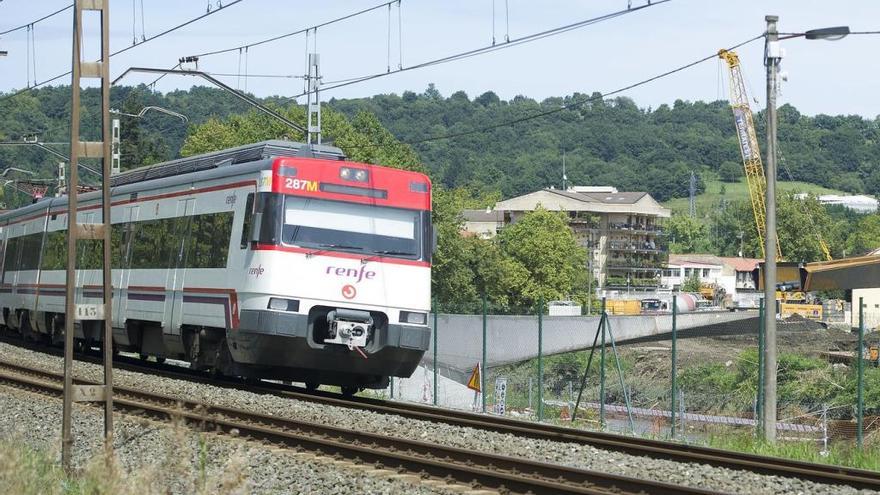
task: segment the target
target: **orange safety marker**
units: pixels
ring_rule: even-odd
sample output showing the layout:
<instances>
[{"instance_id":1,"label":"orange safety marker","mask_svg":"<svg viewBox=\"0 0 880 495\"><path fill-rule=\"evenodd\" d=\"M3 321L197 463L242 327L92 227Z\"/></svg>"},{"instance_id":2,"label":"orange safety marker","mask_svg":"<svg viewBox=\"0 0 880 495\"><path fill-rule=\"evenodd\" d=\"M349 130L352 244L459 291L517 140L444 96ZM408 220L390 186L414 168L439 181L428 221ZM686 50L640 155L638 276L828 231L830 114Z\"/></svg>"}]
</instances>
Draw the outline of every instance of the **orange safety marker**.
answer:
<instances>
[{"instance_id":1,"label":"orange safety marker","mask_svg":"<svg viewBox=\"0 0 880 495\"><path fill-rule=\"evenodd\" d=\"M480 363L477 363L468 381L466 386L471 389L477 392L481 392L481 367Z\"/></svg>"}]
</instances>

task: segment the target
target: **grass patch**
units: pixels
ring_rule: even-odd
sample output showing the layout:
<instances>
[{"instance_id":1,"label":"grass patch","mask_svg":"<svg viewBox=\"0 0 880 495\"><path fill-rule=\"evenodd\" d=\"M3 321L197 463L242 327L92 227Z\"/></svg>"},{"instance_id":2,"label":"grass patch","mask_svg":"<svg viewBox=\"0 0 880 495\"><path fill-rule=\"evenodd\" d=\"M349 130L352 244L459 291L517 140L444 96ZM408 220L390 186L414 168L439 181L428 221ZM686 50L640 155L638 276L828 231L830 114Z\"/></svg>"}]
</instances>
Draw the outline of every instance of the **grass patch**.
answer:
<instances>
[{"instance_id":1,"label":"grass patch","mask_svg":"<svg viewBox=\"0 0 880 495\"><path fill-rule=\"evenodd\" d=\"M821 447L810 441L785 442L781 441L774 444L770 444L751 434L731 432L710 436L707 441L709 446L720 449L817 463L880 471L880 445L873 443L865 446L863 450L858 450L854 443L844 442L837 442L830 444L827 451L822 452Z\"/></svg>"},{"instance_id":2,"label":"grass patch","mask_svg":"<svg viewBox=\"0 0 880 495\"><path fill-rule=\"evenodd\" d=\"M715 177L708 176L704 178L706 188L704 192L696 196L697 217L703 217L716 208L720 198L731 202L736 201L750 202L750 198L747 185L744 177L740 178L739 182L733 183L722 182ZM788 191L809 193L817 195L824 194L847 194L843 192L804 182L794 181L781 181L777 181L777 193L781 194ZM675 198L663 203L665 207L670 208L675 213L687 213L689 206L689 198Z\"/></svg>"}]
</instances>

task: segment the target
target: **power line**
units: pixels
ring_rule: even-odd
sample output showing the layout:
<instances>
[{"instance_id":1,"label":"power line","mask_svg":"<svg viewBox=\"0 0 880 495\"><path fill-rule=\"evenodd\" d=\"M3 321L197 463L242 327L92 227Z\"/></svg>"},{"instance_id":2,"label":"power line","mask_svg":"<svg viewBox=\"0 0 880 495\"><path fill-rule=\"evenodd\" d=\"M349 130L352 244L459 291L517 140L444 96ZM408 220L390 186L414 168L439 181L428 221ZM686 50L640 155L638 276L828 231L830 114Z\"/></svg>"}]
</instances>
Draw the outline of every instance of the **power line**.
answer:
<instances>
[{"instance_id":1,"label":"power line","mask_svg":"<svg viewBox=\"0 0 880 495\"><path fill-rule=\"evenodd\" d=\"M25 24L0 32L0 36L4 35L23 29L25 29L35 24L54 16L63 12L73 7L75 5L71 4L35 20L29 22Z\"/></svg>"},{"instance_id":2,"label":"power line","mask_svg":"<svg viewBox=\"0 0 880 495\"><path fill-rule=\"evenodd\" d=\"M337 84L321 87L322 92L395 74L464 59L531 42L616 18L671 1L672 0L659 0L641 6L629 8L600 16L584 20L517 38L501 44L488 45L425 62L415 65L396 69L389 72L382 72L364 76L345 79ZM306 95L307 91L294 96L296 98Z\"/></svg>"},{"instance_id":3,"label":"power line","mask_svg":"<svg viewBox=\"0 0 880 495\"><path fill-rule=\"evenodd\" d=\"M689 63L617 89L612 91L582 99L565 105L519 118L475 129L425 138L417 140L401 142L403 144L412 145L447 139L452 139L473 134L482 133L499 128L505 127L540 118L566 110L576 108L586 104L636 88L685 70L715 58L719 52L715 51L711 54ZM734 50L764 37L764 32L754 37L732 46L727 50ZM375 147L380 145L373 143L368 144L354 148L370 146Z\"/></svg>"},{"instance_id":4,"label":"power line","mask_svg":"<svg viewBox=\"0 0 880 495\"><path fill-rule=\"evenodd\" d=\"M248 74L228 73L206 72L206 74L218 77L230 77L253 78L279 78L294 79L296 78L301 79L306 77L302 75L284 74Z\"/></svg>"},{"instance_id":5,"label":"power line","mask_svg":"<svg viewBox=\"0 0 880 495\"><path fill-rule=\"evenodd\" d=\"M151 41L164 36L198 21L228 8L245 0L234 0L230 2L210 11L165 30L142 41L111 53L110 57L120 54ZM66 72L49 78L34 85L0 97L0 102L8 100L23 94L67 76L71 74L71 70Z\"/></svg>"},{"instance_id":6,"label":"power line","mask_svg":"<svg viewBox=\"0 0 880 495\"><path fill-rule=\"evenodd\" d=\"M400 0L394 0L368 8L337 18L318 24L291 32L276 36L252 43L237 46L225 49L218 50L192 55L199 58L214 55L249 49L258 46L301 34L345 20L397 3Z\"/></svg>"}]
</instances>

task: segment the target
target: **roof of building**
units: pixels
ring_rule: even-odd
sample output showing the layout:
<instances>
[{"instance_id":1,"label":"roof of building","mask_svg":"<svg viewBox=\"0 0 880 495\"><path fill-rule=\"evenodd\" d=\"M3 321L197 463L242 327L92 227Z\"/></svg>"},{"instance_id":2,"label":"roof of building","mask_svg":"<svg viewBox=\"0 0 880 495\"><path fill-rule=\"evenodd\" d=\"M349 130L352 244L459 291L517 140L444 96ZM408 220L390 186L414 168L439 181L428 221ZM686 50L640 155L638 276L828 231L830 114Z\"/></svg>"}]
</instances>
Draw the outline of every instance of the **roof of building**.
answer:
<instances>
[{"instance_id":1,"label":"roof of building","mask_svg":"<svg viewBox=\"0 0 880 495\"><path fill-rule=\"evenodd\" d=\"M671 265L696 264L703 265L711 265L722 266L725 264L721 257L709 254L669 254L668 264Z\"/></svg>"},{"instance_id":2,"label":"roof of building","mask_svg":"<svg viewBox=\"0 0 880 495\"><path fill-rule=\"evenodd\" d=\"M757 268L759 263L760 263L764 260L752 258L732 257L722 257L721 259L727 264L739 272L750 272Z\"/></svg>"},{"instance_id":3,"label":"roof of building","mask_svg":"<svg viewBox=\"0 0 880 495\"><path fill-rule=\"evenodd\" d=\"M503 212L495 210L477 209L466 209L462 211L462 215L465 221L470 222L503 222Z\"/></svg>"},{"instance_id":4,"label":"roof of building","mask_svg":"<svg viewBox=\"0 0 880 495\"><path fill-rule=\"evenodd\" d=\"M573 188L568 190L561 190L545 188L525 195L505 200L496 204L496 209L503 211L521 211L534 209L538 204L542 204L545 208L553 210L604 212L619 212L624 213L632 211L647 214L652 214L666 217L670 217L670 211L658 203L647 192L579 192Z\"/></svg>"},{"instance_id":5,"label":"roof of building","mask_svg":"<svg viewBox=\"0 0 880 495\"><path fill-rule=\"evenodd\" d=\"M580 194L602 203L611 204L634 204L648 193L644 192L617 192L615 193L578 193Z\"/></svg>"},{"instance_id":6,"label":"roof of building","mask_svg":"<svg viewBox=\"0 0 880 495\"><path fill-rule=\"evenodd\" d=\"M754 270L762 260L753 258L729 257L721 257L710 254L669 254L668 265L678 266L690 264L699 265L712 265L719 266L739 272L750 272Z\"/></svg>"}]
</instances>

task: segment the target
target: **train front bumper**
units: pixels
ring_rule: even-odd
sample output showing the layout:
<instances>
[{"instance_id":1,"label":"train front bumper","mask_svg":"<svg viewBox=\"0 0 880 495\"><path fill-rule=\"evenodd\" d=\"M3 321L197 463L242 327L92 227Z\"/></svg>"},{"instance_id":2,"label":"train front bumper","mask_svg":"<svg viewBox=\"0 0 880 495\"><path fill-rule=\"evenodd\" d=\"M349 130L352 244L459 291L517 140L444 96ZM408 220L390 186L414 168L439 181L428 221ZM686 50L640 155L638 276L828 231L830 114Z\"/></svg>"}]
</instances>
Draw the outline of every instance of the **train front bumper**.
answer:
<instances>
[{"instance_id":1,"label":"train front bumper","mask_svg":"<svg viewBox=\"0 0 880 495\"><path fill-rule=\"evenodd\" d=\"M390 324L374 328L368 345L360 349L363 353L344 345L318 343L313 339L308 315L264 310L241 310L239 328L227 331L227 339L232 358L237 364L262 369L261 376L302 381L309 380L326 384L347 384L353 381L365 384L391 376L410 377L430 344L431 329L427 326Z\"/></svg>"}]
</instances>

